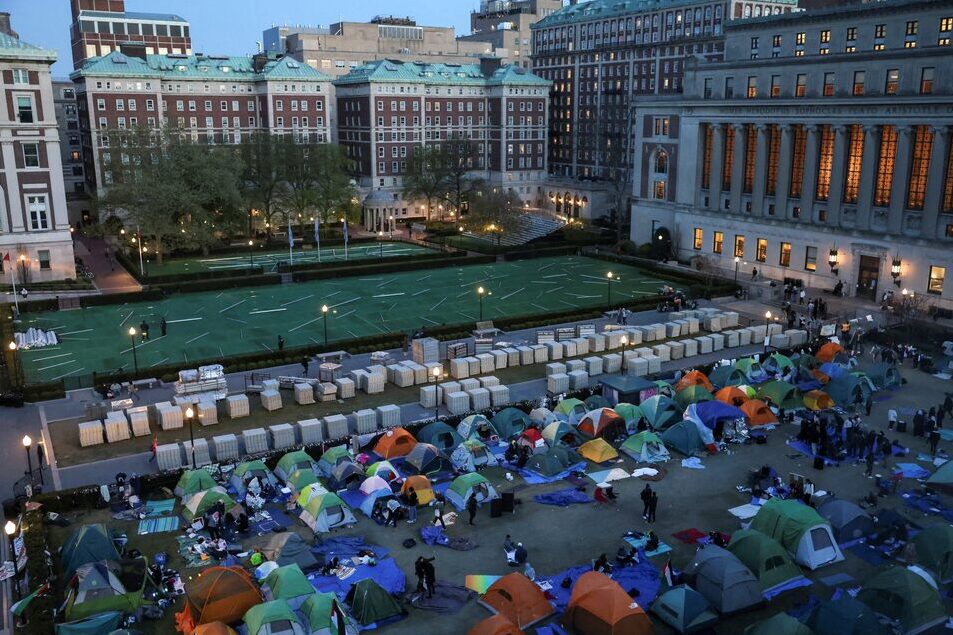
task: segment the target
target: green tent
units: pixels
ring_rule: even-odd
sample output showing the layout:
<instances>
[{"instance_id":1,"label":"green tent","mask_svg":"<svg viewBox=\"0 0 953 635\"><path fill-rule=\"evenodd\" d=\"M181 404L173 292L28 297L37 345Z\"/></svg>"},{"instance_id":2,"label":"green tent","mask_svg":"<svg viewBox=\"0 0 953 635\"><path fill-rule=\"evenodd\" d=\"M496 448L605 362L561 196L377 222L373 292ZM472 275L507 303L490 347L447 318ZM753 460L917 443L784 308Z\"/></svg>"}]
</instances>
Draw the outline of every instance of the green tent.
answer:
<instances>
[{"instance_id":1,"label":"green tent","mask_svg":"<svg viewBox=\"0 0 953 635\"><path fill-rule=\"evenodd\" d=\"M264 584L268 586L271 592L271 598L275 600L281 599L287 601L292 608L296 608L301 605L308 596L315 593L315 589L297 564L291 564L275 568L264 580Z\"/></svg>"},{"instance_id":2,"label":"green tent","mask_svg":"<svg viewBox=\"0 0 953 635\"><path fill-rule=\"evenodd\" d=\"M220 501L224 504L226 513L235 509L240 512L244 510L228 495L224 488L218 486L211 489L203 491L193 495L185 501L182 513L188 522L192 522L195 518L203 516L209 509Z\"/></svg>"},{"instance_id":3,"label":"green tent","mask_svg":"<svg viewBox=\"0 0 953 635\"><path fill-rule=\"evenodd\" d=\"M528 469L548 477L558 474L570 466L580 462L582 459L579 454L569 448L558 447L548 449L545 453L541 453L532 455L526 465L526 469Z\"/></svg>"},{"instance_id":4,"label":"green tent","mask_svg":"<svg viewBox=\"0 0 953 635\"><path fill-rule=\"evenodd\" d=\"M317 464L320 471L326 476L330 477L337 464L343 461L351 460L351 455L346 445L341 445L330 448L323 453Z\"/></svg>"},{"instance_id":5,"label":"green tent","mask_svg":"<svg viewBox=\"0 0 953 635\"><path fill-rule=\"evenodd\" d=\"M786 374L796 366L790 358L780 353L775 352L767 357L762 364L762 368L768 373L773 375L777 373Z\"/></svg>"},{"instance_id":6,"label":"green tent","mask_svg":"<svg viewBox=\"0 0 953 635\"><path fill-rule=\"evenodd\" d=\"M668 397L661 395L656 395L643 401L639 406L648 425L657 430L663 429L677 422L681 417L681 409Z\"/></svg>"},{"instance_id":7,"label":"green tent","mask_svg":"<svg viewBox=\"0 0 953 635\"><path fill-rule=\"evenodd\" d=\"M242 462L237 465L233 473L243 478L247 473L256 474L270 473L270 471L262 460L257 459L250 461Z\"/></svg>"},{"instance_id":8,"label":"green tent","mask_svg":"<svg viewBox=\"0 0 953 635\"><path fill-rule=\"evenodd\" d=\"M337 527L356 523L356 519L348 506L335 493L330 492L313 496L302 509L299 518L316 533L326 533Z\"/></svg>"},{"instance_id":9,"label":"green tent","mask_svg":"<svg viewBox=\"0 0 953 635\"><path fill-rule=\"evenodd\" d=\"M357 630L350 617L339 603L334 593L313 593L304 602L299 609L303 615L309 627L309 635L349 635Z\"/></svg>"},{"instance_id":10,"label":"green tent","mask_svg":"<svg viewBox=\"0 0 953 635\"><path fill-rule=\"evenodd\" d=\"M795 410L804 407L803 400L800 396L796 387L787 382L778 380L771 380L759 386L757 394L758 398L764 401L769 401L777 407L791 410Z\"/></svg>"},{"instance_id":11,"label":"green tent","mask_svg":"<svg viewBox=\"0 0 953 635\"><path fill-rule=\"evenodd\" d=\"M55 631L56 635L99 635L102 633L107 632L119 626L123 616L121 612L117 611L108 611L86 618L66 623L59 623L55 625Z\"/></svg>"},{"instance_id":12,"label":"green tent","mask_svg":"<svg viewBox=\"0 0 953 635\"><path fill-rule=\"evenodd\" d=\"M811 628L815 635L888 635L888 629L880 623L879 619L870 607L854 598L845 592L836 599L820 602L812 611L805 622L807 626Z\"/></svg>"},{"instance_id":13,"label":"green tent","mask_svg":"<svg viewBox=\"0 0 953 635\"><path fill-rule=\"evenodd\" d=\"M436 421L421 428L417 434L417 440L422 443L431 445L448 454L452 453L464 440L455 430L445 423L440 421Z\"/></svg>"},{"instance_id":14,"label":"green tent","mask_svg":"<svg viewBox=\"0 0 953 635\"><path fill-rule=\"evenodd\" d=\"M499 495L487 479L479 473L469 473L458 476L454 479L445 494L446 499L458 510L464 510L468 498L472 495L476 496L477 502L480 503L499 498Z\"/></svg>"},{"instance_id":15,"label":"green tent","mask_svg":"<svg viewBox=\"0 0 953 635\"><path fill-rule=\"evenodd\" d=\"M638 462L660 462L668 460L670 456L662 439L657 435L650 431L646 430L630 436L629 436L621 446L621 451L633 458Z\"/></svg>"},{"instance_id":16,"label":"green tent","mask_svg":"<svg viewBox=\"0 0 953 635\"><path fill-rule=\"evenodd\" d=\"M763 381L768 377L761 364L752 358L743 358L735 362L735 368L744 374L748 381L755 383Z\"/></svg>"},{"instance_id":17,"label":"green tent","mask_svg":"<svg viewBox=\"0 0 953 635\"><path fill-rule=\"evenodd\" d=\"M698 592L686 585L678 585L662 591L651 605L651 611L662 621L680 633L689 633L704 629L717 623L719 617L710 607L708 600Z\"/></svg>"},{"instance_id":18,"label":"green tent","mask_svg":"<svg viewBox=\"0 0 953 635\"><path fill-rule=\"evenodd\" d=\"M644 417L640 407L630 403L622 402L617 404L613 409L627 424L636 423Z\"/></svg>"},{"instance_id":19,"label":"green tent","mask_svg":"<svg viewBox=\"0 0 953 635\"><path fill-rule=\"evenodd\" d=\"M765 502L750 523L749 529L758 531L774 539L793 556L796 562L813 570L830 563L843 560L843 556L834 539L829 522L822 518L814 509L795 500L784 500L773 498Z\"/></svg>"},{"instance_id":20,"label":"green tent","mask_svg":"<svg viewBox=\"0 0 953 635\"><path fill-rule=\"evenodd\" d=\"M596 410L602 408L611 408L610 402L602 395L595 394L586 398L584 402L588 411Z\"/></svg>"},{"instance_id":21,"label":"green tent","mask_svg":"<svg viewBox=\"0 0 953 635\"><path fill-rule=\"evenodd\" d=\"M681 420L662 432L660 436L667 447L673 449L686 456L690 456L703 449L704 445L695 423L689 420Z\"/></svg>"},{"instance_id":22,"label":"green tent","mask_svg":"<svg viewBox=\"0 0 953 635\"><path fill-rule=\"evenodd\" d=\"M793 617L782 612L776 614L771 618L758 622L747 627L744 632L745 635L814 635L810 629Z\"/></svg>"},{"instance_id":23,"label":"green tent","mask_svg":"<svg viewBox=\"0 0 953 635\"><path fill-rule=\"evenodd\" d=\"M367 578L358 582L352 587L347 596L347 600L350 604L352 615L358 623L364 626L402 614L402 609L395 599L373 579Z\"/></svg>"},{"instance_id":24,"label":"green tent","mask_svg":"<svg viewBox=\"0 0 953 635\"><path fill-rule=\"evenodd\" d=\"M900 387L902 383L902 377L899 369L895 364L889 363L876 363L865 370L867 374L878 389L888 389Z\"/></svg>"},{"instance_id":25,"label":"green tent","mask_svg":"<svg viewBox=\"0 0 953 635\"><path fill-rule=\"evenodd\" d=\"M249 635L307 635L307 630L285 600L274 600L253 606L246 612L243 619Z\"/></svg>"},{"instance_id":26,"label":"green tent","mask_svg":"<svg viewBox=\"0 0 953 635\"><path fill-rule=\"evenodd\" d=\"M286 484L295 492L302 492L306 486L321 482L318 477L312 470L295 470L286 480Z\"/></svg>"},{"instance_id":27,"label":"green tent","mask_svg":"<svg viewBox=\"0 0 953 635\"><path fill-rule=\"evenodd\" d=\"M508 440L521 434L530 423L530 417L524 412L516 408L509 407L501 410L492 417L492 423L501 439Z\"/></svg>"},{"instance_id":28,"label":"green tent","mask_svg":"<svg viewBox=\"0 0 953 635\"><path fill-rule=\"evenodd\" d=\"M61 550L61 559L65 578L69 579L80 566L94 562L119 560L120 555L112 539L111 533L103 523L81 525L71 533Z\"/></svg>"},{"instance_id":29,"label":"green tent","mask_svg":"<svg viewBox=\"0 0 953 635\"><path fill-rule=\"evenodd\" d=\"M733 366L725 365L716 367L708 376L710 380L715 387L722 388L730 386L738 386L745 383L747 380L744 374Z\"/></svg>"},{"instance_id":30,"label":"green tent","mask_svg":"<svg viewBox=\"0 0 953 635\"><path fill-rule=\"evenodd\" d=\"M215 487L217 484L209 473L203 469L187 470L183 472L174 490L175 495L183 499L196 493Z\"/></svg>"},{"instance_id":31,"label":"green tent","mask_svg":"<svg viewBox=\"0 0 953 635\"><path fill-rule=\"evenodd\" d=\"M282 481L286 481L291 474L298 470L307 470L318 471L318 462L314 460L311 456L302 450L290 452L281 457L277 464L275 471L276 476Z\"/></svg>"},{"instance_id":32,"label":"green tent","mask_svg":"<svg viewBox=\"0 0 953 635\"><path fill-rule=\"evenodd\" d=\"M892 566L875 575L864 584L856 598L877 612L891 619L900 621L902 629L905 633L921 632L946 621L947 617L943 602L936 588L915 572L900 566Z\"/></svg>"},{"instance_id":33,"label":"green tent","mask_svg":"<svg viewBox=\"0 0 953 635\"><path fill-rule=\"evenodd\" d=\"M864 403L872 392L866 380L852 373L845 373L842 375L833 379L824 387L824 391L834 400L836 404L842 407L847 407L855 403Z\"/></svg>"},{"instance_id":34,"label":"green tent","mask_svg":"<svg viewBox=\"0 0 953 635\"><path fill-rule=\"evenodd\" d=\"M273 488L278 488L279 483L276 477L267 467L263 461L259 460L255 460L240 463L236 466L229 479L229 485L233 487L238 495L239 499L243 497L247 491L248 484L257 478L262 487L269 485Z\"/></svg>"},{"instance_id":35,"label":"green tent","mask_svg":"<svg viewBox=\"0 0 953 635\"><path fill-rule=\"evenodd\" d=\"M918 564L936 578L941 584L945 584L953 580L953 527L948 524L935 524L925 529L912 539L916 549L916 560Z\"/></svg>"},{"instance_id":36,"label":"green tent","mask_svg":"<svg viewBox=\"0 0 953 635\"><path fill-rule=\"evenodd\" d=\"M948 494L953 495L953 461L948 461L942 465L927 479L926 483L928 488Z\"/></svg>"},{"instance_id":37,"label":"green tent","mask_svg":"<svg viewBox=\"0 0 953 635\"><path fill-rule=\"evenodd\" d=\"M818 369L821 365L821 362L814 356L810 354L803 354L797 356L794 360L797 364L799 368L810 370Z\"/></svg>"},{"instance_id":38,"label":"green tent","mask_svg":"<svg viewBox=\"0 0 953 635\"><path fill-rule=\"evenodd\" d=\"M800 570L782 546L775 540L757 531L748 529L734 532L727 549L746 565L758 579L762 592L767 593L791 582L803 578Z\"/></svg>"},{"instance_id":39,"label":"green tent","mask_svg":"<svg viewBox=\"0 0 953 635\"><path fill-rule=\"evenodd\" d=\"M712 401L714 398L710 391L700 385L693 385L684 388L676 394L675 402L680 408L684 409L693 404L705 401Z\"/></svg>"},{"instance_id":40,"label":"green tent","mask_svg":"<svg viewBox=\"0 0 953 635\"><path fill-rule=\"evenodd\" d=\"M556 415L564 420L577 420L586 414L587 410L585 403L579 399L573 398L568 398L560 401L556 406L553 411Z\"/></svg>"},{"instance_id":41,"label":"green tent","mask_svg":"<svg viewBox=\"0 0 953 635\"><path fill-rule=\"evenodd\" d=\"M572 425L569 423L561 421L557 421L551 423L544 428L541 434L543 438L550 447L574 447L580 445L588 439Z\"/></svg>"},{"instance_id":42,"label":"green tent","mask_svg":"<svg viewBox=\"0 0 953 635\"><path fill-rule=\"evenodd\" d=\"M656 387L657 394L670 398L674 398L675 394L675 390L673 386L669 382L662 380L656 380L652 382Z\"/></svg>"},{"instance_id":43,"label":"green tent","mask_svg":"<svg viewBox=\"0 0 953 635\"><path fill-rule=\"evenodd\" d=\"M482 414L474 414L463 418L457 426L456 431L460 438L465 439L475 439L488 442L495 436L505 439L509 437L504 437L495 423ZM507 430L508 434L512 433L512 430Z\"/></svg>"},{"instance_id":44,"label":"green tent","mask_svg":"<svg viewBox=\"0 0 953 635\"><path fill-rule=\"evenodd\" d=\"M150 603L142 599L150 579L147 573L147 564L144 557L132 560L112 561L103 561L86 564L78 568L68 582L65 604L65 616L67 620L84 619L107 611L117 611L127 614L135 613L142 605Z\"/></svg>"}]
</instances>

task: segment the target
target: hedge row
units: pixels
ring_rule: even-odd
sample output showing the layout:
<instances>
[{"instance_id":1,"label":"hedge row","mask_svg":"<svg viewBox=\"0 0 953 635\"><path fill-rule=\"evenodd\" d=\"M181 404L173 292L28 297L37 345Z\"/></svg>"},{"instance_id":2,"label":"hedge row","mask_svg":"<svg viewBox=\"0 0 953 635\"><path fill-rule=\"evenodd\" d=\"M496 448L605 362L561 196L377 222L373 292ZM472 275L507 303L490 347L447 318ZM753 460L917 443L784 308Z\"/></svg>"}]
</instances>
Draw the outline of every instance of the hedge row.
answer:
<instances>
[{"instance_id":1,"label":"hedge row","mask_svg":"<svg viewBox=\"0 0 953 635\"><path fill-rule=\"evenodd\" d=\"M559 246L541 246L537 247L527 246L523 249L507 251L504 255L505 261L510 261L539 258L573 255L577 253L579 247L575 246L557 245Z\"/></svg>"},{"instance_id":2,"label":"hedge row","mask_svg":"<svg viewBox=\"0 0 953 635\"><path fill-rule=\"evenodd\" d=\"M424 256L397 262L387 262L356 266L321 269L322 270L294 271L293 278L295 282L301 282L318 279L328 279L373 274L378 274L441 268L449 266L457 267L461 266L487 264L496 261L494 256L468 256L463 252L455 252L451 254L440 254L439 258Z\"/></svg>"}]
</instances>

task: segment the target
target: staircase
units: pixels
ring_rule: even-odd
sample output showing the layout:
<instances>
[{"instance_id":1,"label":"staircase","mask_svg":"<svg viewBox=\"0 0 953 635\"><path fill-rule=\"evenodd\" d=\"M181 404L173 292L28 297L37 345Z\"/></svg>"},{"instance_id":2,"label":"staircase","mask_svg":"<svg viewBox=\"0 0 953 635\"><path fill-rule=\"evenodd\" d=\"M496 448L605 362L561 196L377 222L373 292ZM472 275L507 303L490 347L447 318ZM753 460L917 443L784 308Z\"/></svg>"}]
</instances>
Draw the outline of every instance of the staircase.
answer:
<instances>
[{"instance_id":1,"label":"staircase","mask_svg":"<svg viewBox=\"0 0 953 635\"><path fill-rule=\"evenodd\" d=\"M521 214L520 219L520 224L519 228L511 232L504 233L497 241L497 235L480 235L467 232L466 236L492 244L509 247L524 245L532 241L549 235L562 228L565 224L550 217L536 214Z\"/></svg>"}]
</instances>

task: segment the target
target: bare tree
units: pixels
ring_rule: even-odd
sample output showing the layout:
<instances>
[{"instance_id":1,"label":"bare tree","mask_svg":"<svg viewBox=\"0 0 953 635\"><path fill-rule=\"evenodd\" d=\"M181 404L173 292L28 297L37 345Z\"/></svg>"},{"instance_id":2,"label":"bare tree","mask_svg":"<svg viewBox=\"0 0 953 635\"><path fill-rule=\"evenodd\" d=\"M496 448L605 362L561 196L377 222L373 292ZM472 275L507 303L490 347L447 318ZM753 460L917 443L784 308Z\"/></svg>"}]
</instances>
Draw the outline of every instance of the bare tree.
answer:
<instances>
[{"instance_id":1,"label":"bare tree","mask_svg":"<svg viewBox=\"0 0 953 635\"><path fill-rule=\"evenodd\" d=\"M475 234L487 236L495 236L497 245L499 245L503 234L513 232L519 228L522 222L523 208L521 199L516 193L499 188L491 188L485 187L474 192L471 198L469 213L462 220L463 226L469 231Z\"/></svg>"}]
</instances>

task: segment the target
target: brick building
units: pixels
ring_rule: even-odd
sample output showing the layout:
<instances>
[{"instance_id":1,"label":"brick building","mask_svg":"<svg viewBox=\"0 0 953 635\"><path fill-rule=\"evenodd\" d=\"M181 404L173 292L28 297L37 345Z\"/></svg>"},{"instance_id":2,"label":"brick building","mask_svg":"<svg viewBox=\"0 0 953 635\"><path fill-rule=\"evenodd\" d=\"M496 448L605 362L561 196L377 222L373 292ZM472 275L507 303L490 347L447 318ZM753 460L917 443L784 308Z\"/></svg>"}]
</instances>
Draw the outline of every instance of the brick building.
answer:
<instances>
[{"instance_id":1,"label":"brick building","mask_svg":"<svg viewBox=\"0 0 953 635\"><path fill-rule=\"evenodd\" d=\"M338 140L357 167L360 186L370 194L365 204L365 224L368 228L381 227L384 219L402 220L426 216L426 207L419 202L402 200L400 189L414 148L424 144L436 144L455 137L470 139L475 152L472 174L491 184L516 192L525 202L538 202L546 172L546 131L549 83L519 67L500 65L499 60L487 59L479 65L405 63L384 60L368 63L335 81L338 118Z\"/></svg>"},{"instance_id":2,"label":"brick building","mask_svg":"<svg viewBox=\"0 0 953 635\"><path fill-rule=\"evenodd\" d=\"M191 133L194 139L207 143L238 143L246 135L257 132L293 135L302 142L325 143L331 141L333 112L332 87L329 77L289 57L272 54L238 57L208 55L146 54L141 46L124 45L122 49L87 62L70 76L76 84L86 175L90 190L109 184L110 175L102 170L101 154L108 151L110 131L144 127L171 127Z\"/></svg>"},{"instance_id":3,"label":"brick building","mask_svg":"<svg viewBox=\"0 0 953 635\"><path fill-rule=\"evenodd\" d=\"M0 253L10 255L11 261L4 263L0 255L0 274L4 284L10 283L10 263L17 262L16 280L48 281L75 277L74 255L69 225L50 68L56 59L56 53L22 41L10 27L9 13L0 13Z\"/></svg>"},{"instance_id":4,"label":"brick building","mask_svg":"<svg viewBox=\"0 0 953 635\"><path fill-rule=\"evenodd\" d=\"M524 68L531 68L531 54L532 24L562 8L564 0L481 0L479 9L470 13L471 34L457 38L465 42L485 42L491 45L505 64L515 64Z\"/></svg>"}]
</instances>

